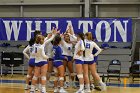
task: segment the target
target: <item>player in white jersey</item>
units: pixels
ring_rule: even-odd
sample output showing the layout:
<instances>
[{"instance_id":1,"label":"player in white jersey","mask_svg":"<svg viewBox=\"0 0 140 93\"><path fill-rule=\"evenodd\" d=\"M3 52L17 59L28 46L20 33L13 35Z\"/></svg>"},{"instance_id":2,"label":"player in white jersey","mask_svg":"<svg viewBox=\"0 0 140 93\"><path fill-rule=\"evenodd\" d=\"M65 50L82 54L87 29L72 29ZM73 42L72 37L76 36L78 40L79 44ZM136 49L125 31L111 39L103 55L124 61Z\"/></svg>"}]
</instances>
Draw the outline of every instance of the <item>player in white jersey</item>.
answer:
<instances>
[{"instance_id":1,"label":"player in white jersey","mask_svg":"<svg viewBox=\"0 0 140 93\"><path fill-rule=\"evenodd\" d=\"M37 81L40 74L41 74L41 83L42 87L41 91L42 93L46 93L46 86L45 88L46 84L46 76L48 68L48 62L46 61L48 58L49 57L45 55L45 53L44 49L45 45L53 40L54 36L53 34L49 40L48 38L50 37L45 38L45 41L44 38L42 35L38 35L36 39L36 43L35 41L34 47L35 53L34 52L35 58L35 72L32 80L32 84L30 93L34 93L35 91L35 85Z\"/></svg>"},{"instance_id":2,"label":"player in white jersey","mask_svg":"<svg viewBox=\"0 0 140 93\"><path fill-rule=\"evenodd\" d=\"M83 63L84 65L83 53L85 49L84 44L84 34L83 33L79 33L77 36L77 37L72 33L70 31L70 34L69 34L72 38L76 40L77 39L77 42L75 46L74 57L73 57L75 61L76 66L76 70L77 76L79 80L80 88L76 93L84 93L84 86L83 71Z\"/></svg>"},{"instance_id":3,"label":"player in white jersey","mask_svg":"<svg viewBox=\"0 0 140 93\"><path fill-rule=\"evenodd\" d=\"M86 87L85 92L89 92L87 93L91 92L90 89L90 83L89 78L88 74L89 76L89 71L88 70L90 69L92 76L100 83L103 90L107 89L106 88L105 82L104 84L96 71L96 65L94 60L94 56L100 55L98 54L102 51L96 43L91 40L93 40L92 37L92 33L91 32L87 32L85 35L85 40L84 41L85 45L85 49L84 62L84 80L86 84L85 87L85 89ZM97 51L93 56L92 52L95 47L97 50Z\"/></svg>"},{"instance_id":4,"label":"player in white jersey","mask_svg":"<svg viewBox=\"0 0 140 93\"><path fill-rule=\"evenodd\" d=\"M74 81L73 83L74 79L74 75L73 71L74 73L73 68L73 60L72 55L73 57L73 50L72 52L73 46L73 45L70 40L70 36L68 34L64 34L64 39L63 37L61 46L63 53L62 51L62 55L68 58L68 60L63 60L63 62L65 70L66 72L66 68L67 66L70 73L70 75L72 82L71 83L74 87ZM70 84L65 82L65 87L66 89L69 85Z\"/></svg>"},{"instance_id":5,"label":"player in white jersey","mask_svg":"<svg viewBox=\"0 0 140 93\"><path fill-rule=\"evenodd\" d=\"M33 47L35 40L34 39L30 39L29 44L23 51L23 53L28 60L29 60L28 65L29 63L28 70L26 78L26 81L25 90L28 90L30 88L29 83L31 80L33 76L32 72L33 72L35 65L35 58L33 54L34 50L33 52ZM27 54L28 52L29 54L30 55Z\"/></svg>"}]
</instances>

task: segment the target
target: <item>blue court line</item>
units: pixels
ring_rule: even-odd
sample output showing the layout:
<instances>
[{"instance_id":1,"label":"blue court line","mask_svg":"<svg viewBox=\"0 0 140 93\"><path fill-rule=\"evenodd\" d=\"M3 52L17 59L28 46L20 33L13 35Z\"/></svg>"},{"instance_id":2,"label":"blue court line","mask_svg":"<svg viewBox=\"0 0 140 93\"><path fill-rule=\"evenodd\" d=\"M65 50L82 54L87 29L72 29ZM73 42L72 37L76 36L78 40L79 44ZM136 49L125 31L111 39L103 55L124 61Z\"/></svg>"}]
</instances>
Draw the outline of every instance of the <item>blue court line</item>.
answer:
<instances>
[{"instance_id":1,"label":"blue court line","mask_svg":"<svg viewBox=\"0 0 140 93\"><path fill-rule=\"evenodd\" d=\"M25 80L0 80L0 83L16 83L25 84ZM125 84L119 84L111 83L107 83L107 86L111 86L120 87L124 87L124 85ZM128 87L140 87L140 84L126 84L125 86Z\"/></svg>"},{"instance_id":2,"label":"blue court line","mask_svg":"<svg viewBox=\"0 0 140 93\"><path fill-rule=\"evenodd\" d=\"M140 84L125 84L127 85L121 84L109 83L107 83L107 86L113 86L122 87L126 86L124 87L140 87Z\"/></svg>"},{"instance_id":3,"label":"blue court line","mask_svg":"<svg viewBox=\"0 0 140 93\"><path fill-rule=\"evenodd\" d=\"M0 80L0 83L20 83L24 84L25 82L25 80Z\"/></svg>"}]
</instances>

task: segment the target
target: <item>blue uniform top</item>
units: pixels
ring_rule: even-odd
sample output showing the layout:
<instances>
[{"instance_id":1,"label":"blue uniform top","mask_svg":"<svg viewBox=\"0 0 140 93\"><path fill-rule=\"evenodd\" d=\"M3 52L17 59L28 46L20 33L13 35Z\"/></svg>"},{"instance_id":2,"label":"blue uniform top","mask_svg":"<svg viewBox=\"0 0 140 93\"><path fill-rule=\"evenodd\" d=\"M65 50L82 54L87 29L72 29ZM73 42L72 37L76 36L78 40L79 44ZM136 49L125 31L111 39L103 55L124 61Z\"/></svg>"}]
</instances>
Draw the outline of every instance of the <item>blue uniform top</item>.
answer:
<instances>
[{"instance_id":1,"label":"blue uniform top","mask_svg":"<svg viewBox=\"0 0 140 93\"><path fill-rule=\"evenodd\" d=\"M60 46L53 46L53 51L54 55L53 59L56 60L64 60L65 58L66 57L62 56L62 50Z\"/></svg>"}]
</instances>

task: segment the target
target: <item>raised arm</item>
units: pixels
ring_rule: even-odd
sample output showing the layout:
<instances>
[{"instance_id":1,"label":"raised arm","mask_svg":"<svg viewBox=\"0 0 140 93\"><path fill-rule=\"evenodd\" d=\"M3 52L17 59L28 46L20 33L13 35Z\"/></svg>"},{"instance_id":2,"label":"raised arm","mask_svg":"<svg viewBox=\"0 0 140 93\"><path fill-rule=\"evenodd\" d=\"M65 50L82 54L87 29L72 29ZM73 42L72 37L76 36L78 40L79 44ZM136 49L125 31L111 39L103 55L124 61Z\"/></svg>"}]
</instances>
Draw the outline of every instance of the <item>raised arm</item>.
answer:
<instances>
[{"instance_id":1,"label":"raised arm","mask_svg":"<svg viewBox=\"0 0 140 93\"><path fill-rule=\"evenodd\" d=\"M44 59L48 59L49 57L45 54L44 47L42 47L41 50L41 54Z\"/></svg>"}]
</instances>

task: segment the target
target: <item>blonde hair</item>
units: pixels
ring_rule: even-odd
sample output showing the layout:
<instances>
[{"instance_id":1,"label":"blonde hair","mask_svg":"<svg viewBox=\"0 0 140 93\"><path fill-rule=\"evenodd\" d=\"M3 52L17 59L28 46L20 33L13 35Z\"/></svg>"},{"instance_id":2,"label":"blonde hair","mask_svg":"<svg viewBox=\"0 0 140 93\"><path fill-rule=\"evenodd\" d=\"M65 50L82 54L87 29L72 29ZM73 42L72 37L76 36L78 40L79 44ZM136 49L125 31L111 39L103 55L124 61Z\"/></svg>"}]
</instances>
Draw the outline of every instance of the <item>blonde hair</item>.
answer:
<instances>
[{"instance_id":1,"label":"blonde hair","mask_svg":"<svg viewBox=\"0 0 140 93\"><path fill-rule=\"evenodd\" d=\"M92 33L90 32L88 32L84 35L87 36L88 41L89 40L93 40Z\"/></svg>"}]
</instances>

